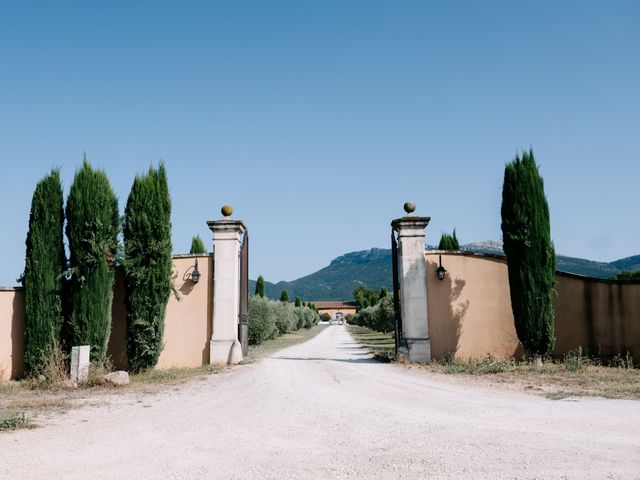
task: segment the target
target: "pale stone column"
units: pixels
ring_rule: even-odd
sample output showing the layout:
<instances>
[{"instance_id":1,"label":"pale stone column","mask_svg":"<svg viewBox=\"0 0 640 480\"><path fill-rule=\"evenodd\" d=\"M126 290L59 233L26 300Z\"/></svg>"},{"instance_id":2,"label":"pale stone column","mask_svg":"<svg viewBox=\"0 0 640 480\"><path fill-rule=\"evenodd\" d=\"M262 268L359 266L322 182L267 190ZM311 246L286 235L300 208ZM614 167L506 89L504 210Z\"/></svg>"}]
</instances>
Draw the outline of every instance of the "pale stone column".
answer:
<instances>
[{"instance_id":1,"label":"pale stone column","mask_svg":"<svg viewBox=\"0 0 640 480\"><path fill-rule=\"evenodd\" d=\"M224 219L216 221L210 221L206 223L213 232L214 259L212 337L210 343L210 364L237 364L243 359L241 346L238 340L238 331L240 283L240 261L239 254L241 243L241 236L247 231L243 222L239 220Z\"/></svg>"},{"instance_id":2,"label":"pale stone column","mask_svg":"<svg viewBox=\"0 0 640 480\"><path fill-rule=\"evenodd\" d=\"M406 359L415 362L431 362L431 356L427 312L427 298L425 248L425 229L431 218L409 215L392 221L392 228L398 233L398 272L400 305L402 328L402 334L399 342L398 355ZM416 207L409 204L404 207L409 214Z\"/></svg>"}]
</instances>

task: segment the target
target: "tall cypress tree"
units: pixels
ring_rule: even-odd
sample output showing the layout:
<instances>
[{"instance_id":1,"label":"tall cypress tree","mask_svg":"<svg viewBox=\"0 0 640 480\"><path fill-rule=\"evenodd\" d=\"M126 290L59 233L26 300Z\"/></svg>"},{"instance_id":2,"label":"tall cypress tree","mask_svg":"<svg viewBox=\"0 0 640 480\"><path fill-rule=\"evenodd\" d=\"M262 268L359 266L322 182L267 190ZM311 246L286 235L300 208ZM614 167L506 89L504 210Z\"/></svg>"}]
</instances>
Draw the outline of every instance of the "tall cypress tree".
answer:
<instances>
[{"instance_id":1,"label":"tall cypress tree","mask_svg":"<svg viewBox=\"0 0 640 480\"><path fill-rule=\"evenodd\" d=\"M203 254L207 252L206 248L204 244L204 243L199 235L192 237L192 242L190 250L190 254Z\"/></svg>"},{"instance_id":2,"label":"tall cypress tree","mask_svg":"<svg viewBox=\"0 0 640 480\"><path fill-rule=\"evenodd\" d=\"M289 303L289 295L287 290L283 290L281 293L280 300L281 302L285 303Z\"/></svg>"},{"instance_id":3,"label":"tall cypress tree","mask_svg":"<svg viewBox=\"0 0 640 480\"><path fill-rule=\"evenodd\" d=\"M262 275L260 275L257 280L256 282L255 293L257 296L264 297L265 295L265 286L264 279Z\"/></svg>"},{"instance_id":4,"label":"tall cypress tree","mask_svg":"<svg viewBox=\"0 0 640 480\"><path fill-rule=\"evenodd\" d=\"M501 212L504 249L507 259L512 308L518 337L525 349L535 355L543 355L553 348L555 342L554 333L554 312L555 254L550 235L549 207L545 196L543 182L534 159L533 149L518 156L505 167Z\"/></svg>"},{"instance_id":5,"label":"tall cypress tree","mask_svg":"<svg viewBox=\"0 0 640 480\"><path fill-rule=\"evenodd\" d=\"M108 341L111 329L111 310L113 295L114 273L120 224L117 199L111 188L106 172L93 169L85 158L82 167L77 170L69 194L66 207L66 230L70 254L71 277L68 322L68 328L72 345L90 345L92 361L105 361Z\"/></svg>"},{"instance_id":6,"label":"tall cypress tree","mask_svg":"<svg viewBox=\"0 0 640 480\"><path fill-rule=\"evenodd\" d=\"M127 309L127 348L129 367L134 372L154 367L157 363L163 347L164 324L166 308L171 289L172 256L170 215L171 205L165 168L162 163L157 170L151 167L145 176L136 176L126 205L124 226L125 268L125 302Z\"/></svg>"},{"instance_id":7,"label":"tall cypress tree","mask_svg":"<svg viewBox=\"0 0 640 480\"><path fill-rule=\"evenodd\" d=\"M64 222L63 195L59 170L53 170L50 174L42 179L37 185L33 194L29 222L29 228L26 241L26 257L24 274L22 278L25 300L25 353L24 358L26 371L33 374L39 373L43 357L51 353L58 343L63 322L62 301L63 273L66 269L66 259L63 240L63 226Z\"/></svg>"}]
</instances>

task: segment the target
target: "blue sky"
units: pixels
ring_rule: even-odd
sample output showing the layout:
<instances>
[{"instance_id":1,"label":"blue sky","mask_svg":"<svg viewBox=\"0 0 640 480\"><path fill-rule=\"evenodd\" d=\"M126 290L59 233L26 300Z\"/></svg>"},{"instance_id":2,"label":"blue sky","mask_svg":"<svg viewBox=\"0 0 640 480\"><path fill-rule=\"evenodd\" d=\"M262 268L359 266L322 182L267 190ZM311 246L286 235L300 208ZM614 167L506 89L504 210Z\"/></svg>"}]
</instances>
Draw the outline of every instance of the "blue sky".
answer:
<instances>
[{"instance_id":1,"label":"blue sky","mask_svg":"<svg viewBox=\"0 0 640 480\"><path fill-rule=\"evenodd\" d=\"M640 1L517 2L339 1L137 2L0 2L0 222L0 285L12 285L24 266L24 242L33 187L53 167L60 166L66 192L85 151L92 165L106 169L123 208L134 176L163 159L168 170L173 206L173 240L176 253L187 252L192 235L199 234L210 244L206 221L220 217L219 208L229 202L251 231L251 277L263 274L270 281L291 280L327 265L332 258L350 251L389 246L389 220L401 215L404 200L417 202L417 213L433 217L426 236L433 242L456 226L461 242L500 238L500 204L503 167L521 149L533 146L543 176L551 211L552 235L559 253L606 261L640 253L638 211L640 115Z\"/></svg>"}]
</instances>

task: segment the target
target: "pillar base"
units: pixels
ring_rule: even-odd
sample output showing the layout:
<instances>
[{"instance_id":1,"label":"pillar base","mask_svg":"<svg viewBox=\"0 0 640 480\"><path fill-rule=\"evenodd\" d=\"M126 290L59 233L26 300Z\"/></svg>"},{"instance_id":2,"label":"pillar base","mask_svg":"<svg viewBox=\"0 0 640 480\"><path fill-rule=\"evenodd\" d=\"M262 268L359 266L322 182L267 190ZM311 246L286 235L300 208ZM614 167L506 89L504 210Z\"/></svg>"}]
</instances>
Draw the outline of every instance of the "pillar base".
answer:
<instances>
[{"instance_id":1,"label":"pillar base","mask_svg":"<svg viewBox=\"0 0 640 480\"><path fill-rule=\"evenodd\" d=\"M419 363L431 363L430 338L405 338L400 339L398 350L398 356L409 361Z\"/></svg>"},{"instance_id":2,"label":"pillar base","mask_svg":"<svg viewBox=\"0 0 640 480\"><path fill-rule=\"evenodd\" d=\"M240 363L243 359L241 346L238 340L212 340L210 342L210 364L220 364L231 365Z\"/></svg>"}]
</instances>

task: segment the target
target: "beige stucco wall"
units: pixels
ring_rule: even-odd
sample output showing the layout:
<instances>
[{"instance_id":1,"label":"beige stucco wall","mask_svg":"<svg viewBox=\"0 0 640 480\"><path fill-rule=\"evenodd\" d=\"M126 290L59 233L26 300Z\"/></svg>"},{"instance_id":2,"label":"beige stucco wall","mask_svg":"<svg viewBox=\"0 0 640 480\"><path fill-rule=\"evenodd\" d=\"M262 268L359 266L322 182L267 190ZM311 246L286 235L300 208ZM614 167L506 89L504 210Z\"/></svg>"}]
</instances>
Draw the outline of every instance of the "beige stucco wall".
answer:
<instances>
[{"instance_id":1,"label":"beige stucco wall","mask_svg":"<svg viewBox=\"0 0 640 480\"><path fill-rule=\"evenodd\" d=\"M8 288L10 289L0 289L0 380L7 380L21 375L24 370L24 301L23 292L18 289Z\"/></svg>"},{"instance_id":2,"label":"beige stucco wall","mask_svg":"<svg viewBox=\"0 0 640 480\"><path fill-rule=\"evenodd\" d=\"M432 357L437 360L449 352L460 358L474 358L492 355L499 357L512 356L518 352L518 344L511 309L506 263L498 259L462 255L442 254L442 263L447 271L444 281L438 280L435 271L438 266L438 254L426 253L427 292L427 307Z\"/></svg>"},{"instance_id":3,"label":"beige stucco wall","mask_svg":"<svg viewBox=\"0 0 640 480\"><path fill-rule=\"evenodd\" d=\"M209 362L209 340L211 336L213 255L180 255L173 258L173 281L179 297L171 295L167 307L165 322L164 347L156 368L185 367L200 366ZM24 373L24 298L21 290L3 289L0 293L0 379L16 378ZM117 275L112 310L112 330L109 342L108 351L115 368L127 369L126 346L126 310L124 302L124 284L121 272ZM189 275L197 257L201 278L198 284L193 284Z\"/></svg>"},{"instance_id":4,"label":"beige stucco wall","mask_svg":"<svg viewBox=\"0 0 640 480\"><path fill-rule=\"evenodd\" d=\"M555 325L556 341L555 353L562 354L581 345L590 352L607 357L630 352L636 361L640 361L640 282L614 282L592 279L586 279L566 274L557 274L556 279L556 288L557 292Z\"/></svg>"},{"instance_id":5,"label":"beige stucco wall","mask_svg":"<svg viewBox=\"0 0 640 480\"><path fill-rule=\"evenodd\" d=\"M521 354L516 335L511 308L506 260L502 258L468 254L442 253L442 264L448 270L444 281L438 280L435 273L438 263L438 253L429 252L425 255L427 270L427 302L432 355L437 359L450 352L461 358L479 358L488 355L503 357ZM556 277L557 298L555 307L556 319L555 323L556 347L551 354L562 355L580 345L592 352L606 356L629 352L640 360L640 283L612 282L559 273Z\"/></svg>"},{"instance_id":6,"label":"beige stucco wall","mask_svg":"<svg viewBox=\"0 0 640 480\"><path fill-rule=\"evenodd\" d=\"M156 368L161 369L175 367L191 367L200 366L209 362L209 342L211 335L213 255L183 255L173 257L173 281L178 297L172 294L168 301L165 320L164 347ZM108 351L115 368L127 369L126 348L126 309L124 303L124 283L121 274L117 279L114 294L112 328ZM198 284L194 284L189 278L197 257L198 268L201 273L201 278Z\"/></svg>"}]
</instances>

